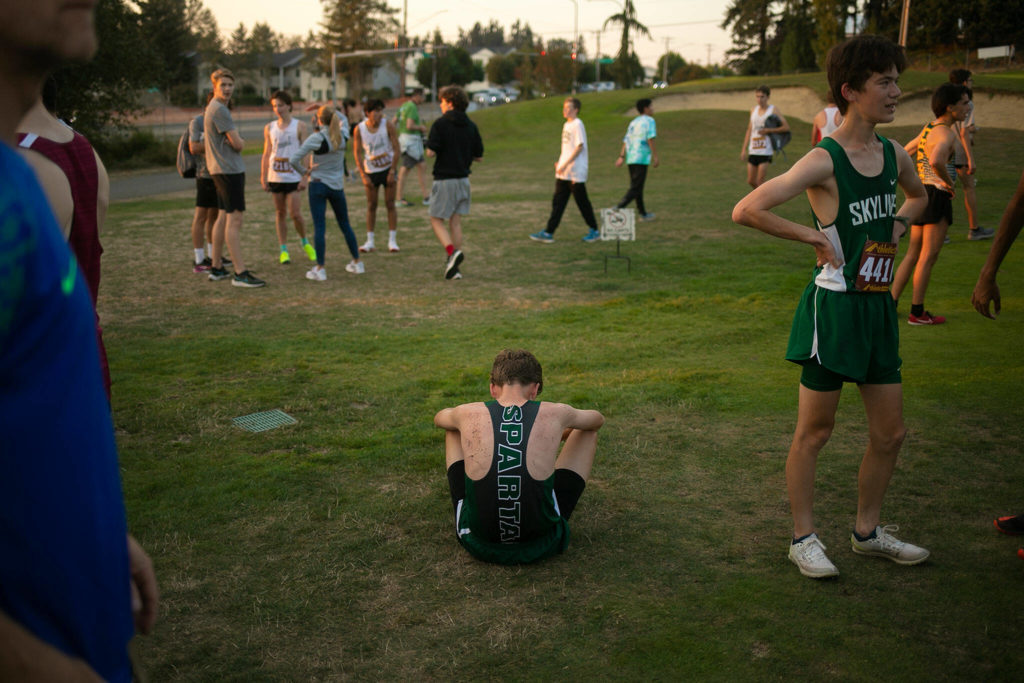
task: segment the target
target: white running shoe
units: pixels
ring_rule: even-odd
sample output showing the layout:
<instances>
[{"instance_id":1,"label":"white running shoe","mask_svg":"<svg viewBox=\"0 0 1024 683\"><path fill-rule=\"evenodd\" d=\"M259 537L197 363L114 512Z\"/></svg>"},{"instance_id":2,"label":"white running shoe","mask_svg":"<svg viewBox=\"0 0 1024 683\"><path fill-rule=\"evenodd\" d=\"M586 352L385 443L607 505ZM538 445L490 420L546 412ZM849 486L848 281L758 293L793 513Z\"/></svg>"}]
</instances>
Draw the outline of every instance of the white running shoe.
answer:
<instances>
[{"instance_id":1,"label":"white running shoe","mask_svg":"<svg viewBox=\"0 0 1024 683\"><path fill-rule=\"evenodd\" d=\"M306 274L306 278L313 281L326 281L327 277L325 269L321 267L320 269L314 268L309 270Z\"/></svg>"},{"instance_id":2,"label":"white running shoe","mask_svg":"<svg viewBox=\"0 0 1024 683\"><path fill-rule=\"evenodd\" d=\"M355 274L365 274L365 266L363 262L358 262L350 261L346 266L346 271Z\"/></svg>"},{"instance_id":3,"label":"white running shoe","mask_svg":"<svg viewBox=\"0 0 1024 683\"><path fill-rule=\"evenodd\" d=\"M801 574L811 578L825 578L837 576L839 572L827 557L824 552L826 548L814 532L800 543L791 543L788 555L790 560L797 565Z\"/></svg>"},{"instance_id":4,"label":"white running shoe","mask_svg":"<svg viewBox=\"0 0 1024 683\"><path fill-rule=\"evenodd\" d=\"M902 565L916 565L927 559L930 554L928 550L897 539L889 533L898 531L898 525L888 525L884 527L878 525L875 530L875 537L861 542L851 533L852 552L863 555L884 557Z\"/></svg>"},{"instance_id":5,"label":"white running shoe","mask_svg":"<svg viewBox=\"0 0 1024 683\"><path fill-rule=\"evenodd\" d=\"M396 253L400 251L400 249L396 242L389 242L389 247L388 245L389 252L394 253Z\"/></svg>"},{"instance_id":6,"label":"white running shoe","mask_svg":"<svg viewBox=\"0 0 1024 683\"><path fill-rule=\"evenodd\" d=\"M359 247L359 252L363 253L367 253L375 251L375 246L373 242L369 240Z\"/></svg>"}]
</instances>

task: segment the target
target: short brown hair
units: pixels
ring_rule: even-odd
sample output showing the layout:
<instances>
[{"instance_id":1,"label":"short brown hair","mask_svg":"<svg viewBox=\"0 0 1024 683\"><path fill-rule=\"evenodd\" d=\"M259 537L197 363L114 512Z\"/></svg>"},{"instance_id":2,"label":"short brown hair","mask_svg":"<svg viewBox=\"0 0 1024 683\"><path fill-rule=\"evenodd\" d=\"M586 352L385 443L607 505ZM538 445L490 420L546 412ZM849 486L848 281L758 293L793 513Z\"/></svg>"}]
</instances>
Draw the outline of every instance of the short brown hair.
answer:
<instances>
[{"instance_id":1,"label":"short brown hair","mask_svg":"<svg viewBox=\"0 0 1024 683\"><path fill-rule=\"evenodd\" d=\"M282 102L291 108L293 105L293 101L291 95L287 91L283 90L276 90L271 96L271 101L276 100Z\"/></svg>"},{"instance_id":2,"label":"short brown hair","mask_svg":"<svg viewBox=\"0 0 1024 683\"><path fill-rule=\"evenodd\" d=\"M876 35L861 35L852 38L834 47L829 51L826 61L826 68L829 86L840 112L845 116L849 104L842 94L842 85L847 84L854 90L861 90L873 73L883 73L894 66L899 74L907 67L907 60L902 48L887 38Z\"/></svg>"},{"instance_id":3,"label":"short brown hair","mask_svg":"<svg viewBox=\"0 0 1024 683\"><path fill-rule=\"evenodd\" d=\"M540 363L532 353L523 349L513 350L505 349L496 356L491 370L490 383L499 386L515 383L525 386L531 384L538 383L538 395L543 387L542 370Z\"/></svg>"},{"instance_id":4,"label":"short brown hair","mask_svg":"<svg viewBox=\"0 0 1024 683\"><path fill-rule=\"evenodd\" d=\"M233 81L235 81L234 75L229 69L223 68L219 68L212 73L210 77L211 82L215 85L224 78L229 78Z\"/></svg>"},{"instance_id":5,"label":"short brown hair","mask_svg":"<svg viewBox=\"0 0 1024 683\"><path fill-rule=\"evenodd\" d=\"M458 111L464 111L468 108L469 100L467 95L464 89L457 85L450 85L442 88L439 93L439 99L448 102Z\"/></svg>"},{"instance_id":6,"label":"short brown hair","mask_svg":"<svg viewBox=\"0 0 1024 683\"><path fill-rule=\"evenodd\" d=\"M969 95L970 91L968 87L964 85L948 82L940 85L933 93L931 101L931 107L934 114L937 118L946 113L948 107L958 104L965 94Z\"/></svg>"}]
</instances>

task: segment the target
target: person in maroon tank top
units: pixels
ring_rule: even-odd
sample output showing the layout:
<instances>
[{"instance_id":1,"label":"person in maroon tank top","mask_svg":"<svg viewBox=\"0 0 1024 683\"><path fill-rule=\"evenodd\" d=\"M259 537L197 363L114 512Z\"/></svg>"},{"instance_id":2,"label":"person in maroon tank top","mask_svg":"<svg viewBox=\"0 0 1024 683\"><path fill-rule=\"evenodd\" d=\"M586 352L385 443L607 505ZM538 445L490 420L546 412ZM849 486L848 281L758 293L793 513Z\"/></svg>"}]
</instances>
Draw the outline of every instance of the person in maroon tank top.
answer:
<instances>
[{"instance_id":1,"label":"person in maroon tank top","mask_svg":"<svg viewBox=\"0 0 1024 683\"><path fill-rule=\"evenodd\" d=\"M88 140L50 113L44 104L45 90L43 95L22 119L18 127L18 141L23 157L35 171L63 232L87 282L95 311L101 275L100 261L103 250L99 237L100 228L105 219L109 198L109 180L105 167ZM109 401L111 388L110 372L97 313L96 331L105 388Z\"/></svg>"}]
</instances>

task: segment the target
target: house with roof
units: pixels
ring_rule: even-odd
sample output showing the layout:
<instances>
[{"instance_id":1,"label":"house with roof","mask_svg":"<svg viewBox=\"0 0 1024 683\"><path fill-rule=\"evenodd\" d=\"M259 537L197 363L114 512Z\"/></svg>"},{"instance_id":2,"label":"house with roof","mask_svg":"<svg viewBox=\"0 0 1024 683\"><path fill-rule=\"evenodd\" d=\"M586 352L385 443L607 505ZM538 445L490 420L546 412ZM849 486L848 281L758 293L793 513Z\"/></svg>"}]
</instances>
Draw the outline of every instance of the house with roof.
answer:
<instances>
[{"instance_id":1,"label":"house with roof","mask_svg":"<svg viewBox=\"0 0 1024 683\"><path fill-rule=\"evenodd\" d=\"M331 72L324 68L319 50L309 50L302 48L294 48L263 58L258 58L254 65L241 69L232 69L236 77L236 90L254 92L267 101L276 90L286 90L298 101L328 101L331 96ZM399 67L395 59L382 59L371 71L363 86L364 90L379 91L387 87L394 96L399 95L400 85ZM205 61L197 66L196 90L197 101L204 102L206 93L211 90L209 74L218 67ZM339 75L335 96L339 99L362 95L353 91L351 83Z\"/></svg>"}]
</instances>

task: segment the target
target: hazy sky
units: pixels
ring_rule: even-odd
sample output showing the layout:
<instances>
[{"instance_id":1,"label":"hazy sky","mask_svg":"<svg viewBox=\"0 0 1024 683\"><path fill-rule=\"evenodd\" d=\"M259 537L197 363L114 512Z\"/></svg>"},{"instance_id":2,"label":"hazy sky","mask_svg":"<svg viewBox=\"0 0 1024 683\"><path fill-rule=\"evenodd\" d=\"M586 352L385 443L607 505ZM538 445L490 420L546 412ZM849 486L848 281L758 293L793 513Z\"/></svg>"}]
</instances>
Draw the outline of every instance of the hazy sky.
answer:
<instances>
[{"instance_id":1,"label":"hazy sky","mask_svg":"<svg viewBox=\"0 0 1024 683\"><path fill-rule=\"evenodd\" d=\"M421 37L438 27L446 40L456 40L459 26L467 30L478 21L485 26L494 18L507 30L517 20L527 24L545 40L559 37L571 41L574 27L575 3L579 13L578 26L582 42L591 56L596 52L598 32L607 17L619 11L621 3L616 0L537 0L406 0L408 34ZM680 54L688 61L706 64L710 55L711 63L720 63L730 44L729 34L719 28L728 0L634 0L639 21L651 30L652 39L638 38L634 46L644 65L653 66L667 48ZM311 30L318 31L323 12L322 0L202 0L216 17L220 30L226 35L243 22L248 30L257 22L266 22L276 32L288 35L305 35ZM619 31L611 27L600 34L601 55L612 55L617 49ZM388 0L389 5L399 10L398 19L402 20L403 0Z\"/></svg>"}]
</instances>

